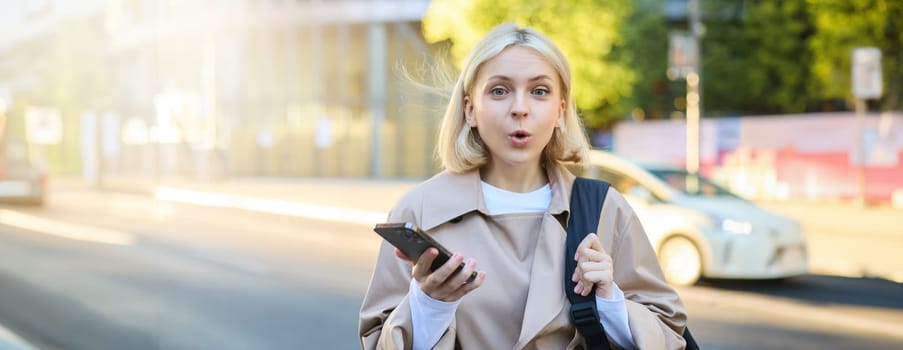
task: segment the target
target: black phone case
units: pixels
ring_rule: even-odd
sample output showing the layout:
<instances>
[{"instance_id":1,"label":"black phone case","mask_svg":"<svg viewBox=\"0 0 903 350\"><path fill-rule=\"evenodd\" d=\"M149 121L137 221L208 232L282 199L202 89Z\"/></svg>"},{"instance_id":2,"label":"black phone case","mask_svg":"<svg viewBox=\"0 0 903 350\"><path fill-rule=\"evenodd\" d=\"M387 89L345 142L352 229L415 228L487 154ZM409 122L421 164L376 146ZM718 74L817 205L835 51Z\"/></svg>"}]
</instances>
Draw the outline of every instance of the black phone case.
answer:
<instances>
[{"instance_id":1,"label":"black phone case","mask_svg":"<svg viewBox=\"0 0 903 350\"><path fill-rule=\"evenodd\" d=\"M434 247L440 252L431 265L430 270L434 271L439 268L449 260L452 254L443 246L428 235L424 233L415 225L411 223L382 223L375 226L373 230L406 255L416 261L424 251L430 247ZM476 277L477 273L476 271L468 278L467 283L472 282ZM454 273L461 271L465 266L463 262Z\"/></svg>"}]
</instances>

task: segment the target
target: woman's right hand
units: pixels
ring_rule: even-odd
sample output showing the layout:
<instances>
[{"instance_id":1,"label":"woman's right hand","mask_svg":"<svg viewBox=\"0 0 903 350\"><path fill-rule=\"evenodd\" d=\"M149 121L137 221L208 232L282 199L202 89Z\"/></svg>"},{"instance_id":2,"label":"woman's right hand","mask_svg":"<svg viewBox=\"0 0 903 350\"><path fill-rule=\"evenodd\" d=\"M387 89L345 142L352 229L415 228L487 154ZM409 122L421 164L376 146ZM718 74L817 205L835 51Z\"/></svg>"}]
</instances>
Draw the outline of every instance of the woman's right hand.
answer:
<instances>
[{"instance_id":1,"label":"woman's right hand","mask_svg":"<svg viewBox=\"0 0 903 350\"><path fill-rule=\"evenodd\" d=\"M465 295L480 287L485 279L487 273L481 270L473 281L466 282L475 270L477 263L475 259L466 259L458 253L453 254L449 260L434 272L429 271L433 261L438 255L438 249L430 247L415 261L396 248L395 253L398 258L413 263L412 275L419 285L422 291L433 299L449 302L457 301ZM465 265L459 273L454 273L457 268L463 261Z\"/></svg>"}]
</instances>

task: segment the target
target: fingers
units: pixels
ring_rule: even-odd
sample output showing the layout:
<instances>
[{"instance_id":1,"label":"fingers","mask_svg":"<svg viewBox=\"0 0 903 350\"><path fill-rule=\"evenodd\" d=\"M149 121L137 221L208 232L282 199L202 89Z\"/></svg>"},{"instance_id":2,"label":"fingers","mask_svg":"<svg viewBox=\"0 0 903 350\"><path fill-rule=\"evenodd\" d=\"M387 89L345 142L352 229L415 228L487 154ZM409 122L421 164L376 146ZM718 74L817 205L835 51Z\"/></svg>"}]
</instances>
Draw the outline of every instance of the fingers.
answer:
<instances>
[{"instance_id":1,"label":"fingers","mask_svg":"<svg viewBox=\"0 0 903 350\"><path fill-rule=\"evenodd\" d=\"M443 290L448 293L445 297L445 300L450 301L457 300L482 285L486 274L485 272L479 272L476 270L477 262L475 259L467 259L464 263L464 267L459 271L450 277L443 285Z\"/></svg>"},{"instance_id":2,"label":"fingers","mask_svg":"<svg viewBox=\"0 0 903 350\"><path fill-rule=\"evenodd\" d=\"M438 251L436 248L430 247L419 256L418 260L414 264L412 272L414 279L421 283L426 277L430 275L430 268L433 262L438 255Z\"/></svg>"},{"instance_id":3,"label":"fingers","mask_svg":"<svg viewBox=\"0 0 903 350\"><path fill-rule=\"evenodd\" d=\"M396 257L400 258L401 259L412 263L414 262L412 258L409 257L400 250L401 249L395 248L394 250Z\"/></svg>"},{"instance_id":4,"label":"fingers","mask_svg":"<svg viewBox=\"0 0 903 350\"><path fill-rule=\"evenodd\" d=\"M587 262L580 264L580 279L591 284L606 283L610 283L612 279L611 277L613 272L612 265L609 258L609 261L593 262Z\"/></svg>"},{"instance_id":5,"label":"fingers","mask_svg":"<svg viewBox=\"0 0 903 350\"><path fill-rule=\"evenodd\" d=\"M460 254L456 253L444 264L432 273L428 272L428 268L429 264L419 261L415 266L414 278L417 280L421 288L426 294L435 299L445 301L456 301L468 293L480 287L485 279L486 272L476 272L477 262L475 259L466 259ZM432 258L428 262L432 264ZM422 270L420 266L426 266Z\"/></svg>"},{"instance_id":6,"label":"fingers","mask_svg":"<svg viewBox=\"0 0 903 350\"><path fill-rule=\"evenodd\" d=\"M464 257L456 252L446 263L432 273L427 273L426 279L424 281L420 281L422 287L437 288L448 280L464 261Z\"/></svg>"},{"instance_id":7,"label":"fingers","mask_svg":"<svg viewBox=\"0 0 903 350\"><path fill-rule=\"evenodd\" d=\"M574 292L581 295L585 295L589 293L595 283L586 280L582 278L583 272L581 265L591 259L598 260L597 252L601 251L601 245L596 234L590 233L583 239L576 249L576 253L574 258L577 262L578 267L575 269L575 273L571 280L577 283Z\"/></svg>"},{"instance_id":8,"label":"fingers","mask_svg":"<svg viewBox=\"0 0 903 350\"><path fill-rule=\"evenodd\" d=\"M398 258L413 263L412 276L418 283L423 291L432 298L445 301L455 301L480 286L485 279L486 273L476 271L476 259L466 259L460 254L454 254L438 269L431 271L431 266L440 253L437 249L430 247L415 262L400 250L396 248L394 252Z\"/></svg>"},{"instance_id":9,"label":"fingers","mask_svg":"<svg viewBox=\"0 0 903 350\"><path fill-rule=\"evenodd\" d=\"M573 282L577 283L574 289L574 293L582 295L588 295L594 286L605 288L606 294L613 280L613 274L612 259L605 251L597 235L593 234L588 234L578 246L574 259L578 262L574 273L571 277Z\"/></svg>"},{"instance_id":10,"label":"fingers","mask_svg":"<svg viewBox=\"0 0 903 350\"><path fill-rule=\"evenodd\" d=\"M605 251L598 237L595 233L590 233L583 239L576 249L577 253L575 259L579 259L580 254L588 249L595 250L600 252L605 253Z\"/></svg>"},{"instance_id":11,"label":"fingers","mask_svg":"<svg viewBox=\"0 0 903 350\"><path fill-rule=\"evenodd\" d=\"M447 301L453 301L457 300L461 298L468 293L480 287L485 280L486 276L486 272L480 271L482 272L476 272L476 276L471 282L463 284L449 295L447 297ZM471 274L460 274L463 276L467 276L467 280L471 279L470 278Z\"/></svg>"}]
</instances>

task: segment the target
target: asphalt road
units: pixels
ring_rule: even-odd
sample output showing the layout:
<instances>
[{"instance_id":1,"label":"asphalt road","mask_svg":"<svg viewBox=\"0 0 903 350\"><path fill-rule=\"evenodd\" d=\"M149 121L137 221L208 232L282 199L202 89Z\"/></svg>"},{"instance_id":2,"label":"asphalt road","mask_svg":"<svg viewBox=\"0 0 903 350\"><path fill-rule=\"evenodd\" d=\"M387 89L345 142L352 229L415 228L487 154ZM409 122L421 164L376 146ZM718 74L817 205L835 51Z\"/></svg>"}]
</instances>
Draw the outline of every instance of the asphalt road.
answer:
<instances>
[{"instance_id":1,"label":"asphalt road","mask_svg":"<svg viewBox=\"0 0 903 350\"><path fill-rule=\"evenodd\" d=\"M0 206L0 323L42 349L318 349L359 349L356 335L357 313L368 282L378 239L365 225L303 219L231 209L215 208L160 202L143 195L94 191L76 187L57 189L50 204L42 209ZM902 285L879 279L809 276L780 283L741 283L718 281L679 290L691 314L690 327L705 349L815 349L836 348L881 349L903 348L903 337L895 327L903 322Z\"/></svg>"},{"instance_id":2,"label":"asphalt road","mask_svg":"<svg viewBox=\"0 0 903 350\"><path fill-rule=\"evenodd\" d=\"M899 328L903 318L903 285L879 279L811 275L783 281L707 281L700 285L679 290L691 316L690 326L703 348L712 349L896 349L903 347L903 333Z\"/></svg>"},{"instance_id":3,"label":"asphalt road","mask_svg":"<svg viewBox=\"0 0 903 350\"><path fill-rule=\"evenodd\" d=\"M148 198L117 194L60 193L52 205L40 210L5 207L0 212L0 295L0 323L40 348L53 349L350 349L359 347L356 337L356 315L369 277L368 258L358 257L360 249L346 247L336 234L361 232L359 227L331 223L301 222L294 219L234 210L213 209L155 202ZM114 244L85 235L77 239L9 225L31 225L10 212L72 226L62 231L72 233L72 228L103 227L128 238Z\"/></svg>"}]
</instances>

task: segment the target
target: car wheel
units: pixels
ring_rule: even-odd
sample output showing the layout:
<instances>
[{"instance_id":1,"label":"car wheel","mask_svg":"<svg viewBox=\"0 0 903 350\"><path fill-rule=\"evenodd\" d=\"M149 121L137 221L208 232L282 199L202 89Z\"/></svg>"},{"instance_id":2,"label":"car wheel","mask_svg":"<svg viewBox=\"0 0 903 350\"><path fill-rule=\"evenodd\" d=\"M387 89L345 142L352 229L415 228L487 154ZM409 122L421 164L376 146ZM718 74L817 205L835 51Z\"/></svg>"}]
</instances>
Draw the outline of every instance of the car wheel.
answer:
<instances>
[{"instance_id":1,"label":"car wheel","mask_svg":"<svg viewBox=\"0 0 903 350\"><path fill-rule=\"evenodd\" d=\"M698 248L690 239L680 236L675 236L667 240L663 243L659 252L659 258L662 269L666 279L670 283L674 285L688 286L694 284L700 279L702 272L702 259Z\"/></svg>"}]
</instances>

